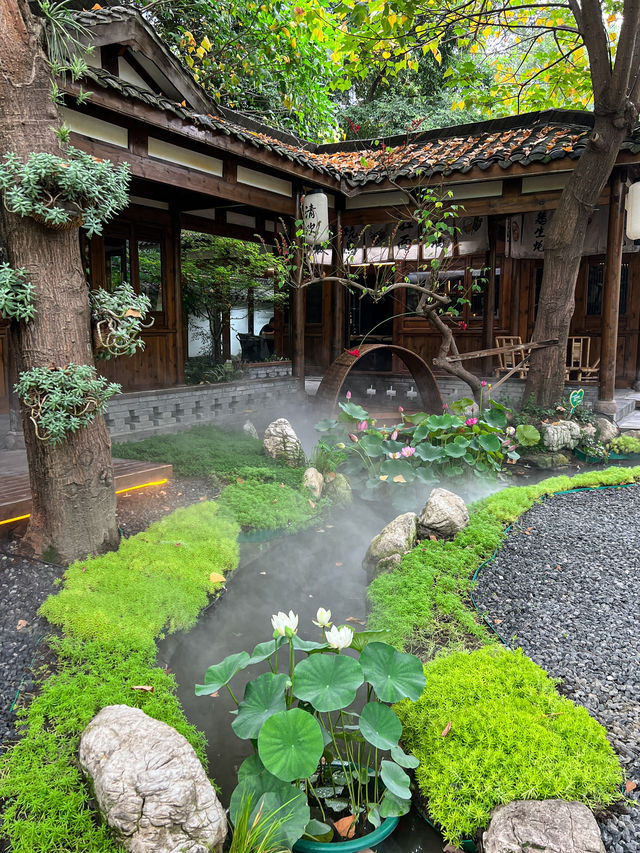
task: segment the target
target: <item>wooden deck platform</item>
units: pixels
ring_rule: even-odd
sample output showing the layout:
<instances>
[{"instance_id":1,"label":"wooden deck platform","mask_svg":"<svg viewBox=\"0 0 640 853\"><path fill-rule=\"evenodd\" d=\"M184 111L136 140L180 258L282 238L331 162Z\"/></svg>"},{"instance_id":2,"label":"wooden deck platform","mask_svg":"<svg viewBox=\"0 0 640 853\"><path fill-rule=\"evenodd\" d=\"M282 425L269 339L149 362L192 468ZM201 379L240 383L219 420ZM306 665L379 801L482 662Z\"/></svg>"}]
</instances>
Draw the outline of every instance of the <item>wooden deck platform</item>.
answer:
<instances>
[{"instance_id":1,"label":"wooden deck platform","mask_svg":"<svg viewBox=\"0 0 640 853\"><path fill-rule=\"evenodd\" d=\"M8 519L20 519L31 512L31 496L28 475L25 471L15 470L8 473L0 472L0 534L14 525ZM168 464L119 459L114 459L115 490L117 494L147 485L164 482L172 477L172 466Z\"/></svg>"}]
</instances>

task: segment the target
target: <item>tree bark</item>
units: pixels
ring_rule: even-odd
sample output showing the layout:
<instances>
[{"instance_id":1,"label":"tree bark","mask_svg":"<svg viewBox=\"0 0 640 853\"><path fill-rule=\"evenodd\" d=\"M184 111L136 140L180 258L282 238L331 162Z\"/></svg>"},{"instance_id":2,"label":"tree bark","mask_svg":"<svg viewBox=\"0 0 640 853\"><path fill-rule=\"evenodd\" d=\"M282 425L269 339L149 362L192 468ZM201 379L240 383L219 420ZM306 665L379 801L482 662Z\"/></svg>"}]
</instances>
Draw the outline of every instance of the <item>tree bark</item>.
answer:
<instances>
[{"instance_id":1,"label":"tree bark","mask_svg":"<svg viewBox=\"0 0 640 853\"><path fill-rule=\"evenodd\" d=\"M549 406L560 401L563 391L567 341L575 304L575 286L580 266L588 220L611 173L622 142L629 129L626 124L620 128L614 114L596 116L594 129L586 149L580 158L561 196L545 241L544 270L538 309L532 340L539 341L557 338L559 342L556 347L532 352L523 401L532 399L540 406Z\"/></svg>"},{"instance_id":2,"label":"tree bark","mask_svg":"<svg viewBox=\"0 0 640 853\"><path fill-rule=\"evenodd\" d=\"M38 440L26 409L21 406L32 498L32 514L23 542L25 550L56 562L67 562L116 547L120 539L115 516L115 496L109 434L102 416L55 447ZM35 367L93 363L88 295L80 254L77 230L55 232L29 218L21 218L2 209L0 213L0 238L13 268L24 267L35 289L36 318L27 323L11 323L11 344L19 373ZM40 27L22 0L0 0L0 156L14 151L22 160L34 151L60 152L53 129L62 124L50 96L50 73L37 36Z\"/></svg>"}]
</instances>

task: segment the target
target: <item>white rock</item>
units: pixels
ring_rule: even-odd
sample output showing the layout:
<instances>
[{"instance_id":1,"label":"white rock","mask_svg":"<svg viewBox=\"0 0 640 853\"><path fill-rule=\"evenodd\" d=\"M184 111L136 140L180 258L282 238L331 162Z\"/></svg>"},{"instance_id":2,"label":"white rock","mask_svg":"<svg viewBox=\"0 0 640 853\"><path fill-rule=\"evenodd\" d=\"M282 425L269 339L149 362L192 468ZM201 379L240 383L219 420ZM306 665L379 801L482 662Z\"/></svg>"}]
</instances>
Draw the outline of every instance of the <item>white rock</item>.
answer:
<instances>
[{"instance_id":1,"label":"white rock","mask_svg":"<svg viewBox=\"0 0 640 853\"><path fill-rule=\"evenodd\" d=\"M214 850L221 851L227 830L225 812L193 749L186 739L167 724L148 717L142 710L123 705L105 707L91 721L81 736L79 758L82 769L90 778L100 809L119 842L131 853L206 853Z\"/></svg>"},{"instance_id":2,"label":"white rock","mask_svg":"<svg viewBox=\"0 0 640 853\"><path fill-rule=\"evenodd\" d=\"M540 425L544 433L543 438L544 447L553 452L561 450L566 448L572 450L578 445L581 437L581 432L580 425L573 421L560 420L554 423Z\"/></svg>"},{"instance_id":3,"label":"white rock","mask_svg":"<svg viewBox=\"0 0 640 853\"><path fill-rule=\"evenodd\" d=\"M254 424L253 424L251 420L247 420L243 426L243 432L244 432L253 438L259 439L259 435Z\"/></svg>"},{"instance_id":4,"label":"white rock","mask_svg":"<svg viewBox=\"0 0 640 853\"><path fill-rule=\"evenodd\" d=\"M586 423L588 424L581 425L580 428L582 436L591 439L595 439L596 433L597 431L595 426L591 423Z\"/></svg>"},{"instance_id":5,"label":"white rock","mask_svg":"<svg viewBox=\"0 0 640 853\"><path fill-rule=\"evenodd\" d=\"M598 415L593 418L593 423L598 431L598 438L603 444L607 444L618 435L620 431L616 424L611 421L607 418L601 415Z\"/></svg>"},{"instance_id":6,"label":"white rock","mask_svg":"<svg viewBox=\"0 0 640 853\"><path fill-rule=\"evenodd\" d=\"M404 553L414 547L416 543L416 533L417 517L415 513L409 512L401 515L392 520L371 542L364 558L362 565L369 576L376 576L384 572L393 570L400 562Z\"/></svg>"},{"instance_id":7,"label":"white rock","mask_svg":"<svg viewBox=\"0 0 640 853\"><path fill-rule=\"evenodd\" d=\"M483 853L531 853L534 849L538 853L606 853L599 829L592 812L583 804L558 800L518 801L497 807L493 812L488 830L483 834Z\"/></svg>"},{"instance_id":8,"label":"white rock","mask_svg":"<svg viewBox=\"0 0 640 853\"><path fill-rule=\"evenodd\" d=\"M279 418L271 423L265 431L263 444L266 452L271 458L284 460L290 467L299 467L305 464L305 455L302 446L289 421L284 418Z\"/></svg>"},{"instance_id":9,"label":"white rock","mask_svg":"<svg viewBox=\"0 0 640 853\"><path fill-rule=\"evenodd\" d=\"M443 488L434 488L431 492L423 509L418 519L418 537L425 538L433 535L440 539L452 539L469 524L469 516L465 502L457 495Z\"/></svg>"},{"instance_id":10,"label":"white rock","mask_svg":"<svg viewBox=\"0 0 640 853\"><path fill-rule=\"evenodd\" d=\"M303 484L310 492L316 500L321 497L324 484L324 479L321 473L314 467L310 467L305 470L303 477Z\"/></svg>"}]
</instances>

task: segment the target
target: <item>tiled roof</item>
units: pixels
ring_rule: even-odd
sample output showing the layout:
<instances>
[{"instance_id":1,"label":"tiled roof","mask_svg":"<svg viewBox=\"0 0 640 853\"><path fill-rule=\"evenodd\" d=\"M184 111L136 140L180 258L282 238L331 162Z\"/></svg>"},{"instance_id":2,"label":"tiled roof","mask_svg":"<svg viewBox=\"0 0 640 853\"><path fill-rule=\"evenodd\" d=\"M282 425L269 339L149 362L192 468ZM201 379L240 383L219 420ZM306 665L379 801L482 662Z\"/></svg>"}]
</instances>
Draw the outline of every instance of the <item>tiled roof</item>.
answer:
<instances>
[{"instance_id":1,"label":"tiled roof","mask_svg":"<svg viewBox=\"0 0 640 853\"><path fill-rule=\"evenodd\" d=\"M177 116L191 124L233 137L258 149L269 150L291 162L335 178L346 189L383 182L391 175L396 180L421 176L465 174L476 168L484 170L497 165L506 172L515 164L523 166L560 160L576 160L584 150L593 122L593 115L585 112L550 110L437 130L422 132L376 141L355 141L316 146L247 118L240 113L219 107L212 102L208 115L198 114L186 106L127 82L101 69L89 67L85 75L91 83ZM85 27L130 19L132 26L141 26L168 53L151 26L135 8L117 7L78 13L76 19ZM636 132L622 144L622 150L640 153L640 131Z\"/></svg>"}]
</instances>

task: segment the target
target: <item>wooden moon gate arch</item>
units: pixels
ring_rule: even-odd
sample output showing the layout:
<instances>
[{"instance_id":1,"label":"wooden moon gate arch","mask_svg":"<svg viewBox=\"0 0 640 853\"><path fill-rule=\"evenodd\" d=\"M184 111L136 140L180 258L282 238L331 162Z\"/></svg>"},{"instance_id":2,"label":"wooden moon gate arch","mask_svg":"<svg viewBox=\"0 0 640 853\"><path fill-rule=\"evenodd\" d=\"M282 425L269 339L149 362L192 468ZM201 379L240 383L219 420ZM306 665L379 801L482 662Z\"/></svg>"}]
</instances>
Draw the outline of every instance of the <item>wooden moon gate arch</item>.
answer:
<instances>
[{"instance_id":1,"label":"wooden moon gate arch","mask_svg":"<svg viewBox=\"0 0 640 853\"><path fill-rule=\"evenodd\" d=\"M396 345L375 343L362 345L357 351L359 355L354 355L344 351L328 368L318 388L315 398L319 403L328 404L332 408L336 406L340 392L351 369L358 361L373 351L380 350L388 351L400 358L408 369L422 398L423 410L428 413L440 414L443 410L443 400L436 380L431 370L424 360L415 353L407 349Z\"/></svg>"}]
</instances>

